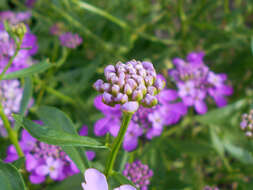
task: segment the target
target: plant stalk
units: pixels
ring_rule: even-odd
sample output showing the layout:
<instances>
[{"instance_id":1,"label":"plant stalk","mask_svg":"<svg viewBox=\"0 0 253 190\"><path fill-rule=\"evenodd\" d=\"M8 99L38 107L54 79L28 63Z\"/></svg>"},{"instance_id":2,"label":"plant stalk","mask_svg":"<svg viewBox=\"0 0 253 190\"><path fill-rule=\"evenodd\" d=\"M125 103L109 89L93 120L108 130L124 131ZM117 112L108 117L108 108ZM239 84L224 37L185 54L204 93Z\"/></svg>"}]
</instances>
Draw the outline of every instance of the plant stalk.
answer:
<instances>
[{"instance_id":1,"label":"plant stalk","mask_svg":"<svg viewBox=\"0 0 253 190\"><path fill-rule=\"evenodd\" d=\"M123 117L121 125L120 130L117 137L116 138L112 146L112 148L106 164L105 174L107 178L111 173L112 173L115 162L120 148L124 138L126 132L131 119L133 114L131 113L123 113Z\"/></svg>"}]
</instances>

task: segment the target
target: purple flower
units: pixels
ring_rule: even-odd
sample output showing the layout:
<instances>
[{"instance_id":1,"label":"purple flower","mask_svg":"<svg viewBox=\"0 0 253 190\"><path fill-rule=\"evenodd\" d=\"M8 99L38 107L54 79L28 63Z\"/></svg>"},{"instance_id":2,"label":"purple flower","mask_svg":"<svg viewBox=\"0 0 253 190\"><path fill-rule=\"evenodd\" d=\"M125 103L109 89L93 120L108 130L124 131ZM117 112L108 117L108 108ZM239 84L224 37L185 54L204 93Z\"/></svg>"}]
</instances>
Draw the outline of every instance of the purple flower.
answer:
<instances>
[{"instance_id":1,"label":"purple flower","mask_svg":"<svg viewBox=\"0 0 253 190\"><path fill-rule=\"evenodd\" d=\"M11 24L13 24L14 25L27 20L30 19L31 15L31 13L29 12L21 12L15 13L11 11L2 11L4 12L0 12L0 22L2 22L6 20Z\"/></svg>"},{"instance_id":2,"label":"purple flower","mask_svg":"<svg viewBox=\"0 0 253 190\"><path fill-rule=\"evenodd\" d=\"M148 166L141 163L142 162L138 160L132 163L131 164L127 163L123 172L124 177L125 176L136 185L136 187L140 188L140 190L147 190L148 188L149 183L150 185L150 180L153 175L153 171L149 169L149 167Z\"/></svg>"},{"instance_id":3,"label":"purple flower","mask_svg":"<svg viewBox=\"0 0 253 190\"><path fill-rule=\"evenodd\" d=\"M3 107L4 111L6 115L12 123L14 120L12 116L12 113L19 112L19 110L22 98L23 90L20 86L20 84L18 80L3 80L5 81L0 81L0 95L1 103ZM0 119L0 135L5 136L7 135L5 130L3 126L3 122L1 118Z\"/></svg>"},{"instance_id":4,"label":"purple flower","mask_svg":"<svg viewBox=\"0 0 253 190\"><path fill-rule=\"evenodd\" d=\"M81 37L77 34L73 34L69 32L67 32L62 34L59 36L60 42L61 40L61 45L69 48L73 49L80 45L82 42L83 41Z\"/></svg>"},{"instance_id":5,"label":"purple flower","mask_svg":"<svg viewBox=\"0 0 253 190\"><path fill-rule=\"evenodd\" d=\"M49 145L45 143L39 141L31 136L26 130L22 130L21 136L21 140L19 142L20 146L23 151L26 158L25 168L30 174L29 178L32 183L37 184L42 183L46 180L47 176L56 181L63 180L69 176L71 176L80 172L74 163L69 157L60 147L53 145ZM18 156L15 149L11 144L7 151L7 156L5 160L7 162L12 162L18 159ZM89 160L93 159L95 157L95 153L91 151L87 151L86 154ZM39 120L37 123L40 124ZM84 131L85 129L80 130Z\"/></svg>"},{"instance_id":6,"label":"purple flower","mask_svg":"<svg viewBox=\"0 0 253 190\"><path fill-rule=\"evenodd\" d=\"M83 190L108 190L108 184L105 175L103 174L97 170L92 168L90 168L86 170L84 175L85 179L85 181L86 182L82 183ZM119 187L114 189L115 190L135 190L137 189L132 186L128 185L123 185Z\"/></svg>"},{"instance_id":7,"label":"purple flower","mask_svg":"<svg viewBox=\"0 0 253 190\"><path fill-rule=\"evenodd\" d=\"M63 165L63 164L60 159L55 159L51 157L47 157L49 158L46 158L45 163L36 168L36 174L40 176L45 176L49 175L52 179L56 180L59 179L60 173L62 173Z\"/></svg>"},{"instance_id":8,"label":"purple flower","mask_svg":"<svg viewBox=\"0 0 253 190\"><path fill-rule=\"evenodd\" d=\"M176 58L172 61L176 68L169 70L169 74L177 85L179 97L183 100L183 103L187 106L194 106L197 113L202 114L207 113L207 106L205 100L208 95L212 97L219 108L220 107L225 106L227 103L225 96L229 96L233 93L233 89L229 85L225 85L227 78L225 74L216 74L213 72L205 65L203 60L204 54L203 52L192 52L188 54L186 61L180 58Z\"/></svg>"},{"instance_id":9,"label":"purple flower","mask_svg":"<svg viewBox=\"0 0 253 190\"><path fill-rule=\"evenodd\" d=\"M32 8L36 2L36 0L27 0L26 2L26 6L30 8Z\"/></svg>"}]
</instances>

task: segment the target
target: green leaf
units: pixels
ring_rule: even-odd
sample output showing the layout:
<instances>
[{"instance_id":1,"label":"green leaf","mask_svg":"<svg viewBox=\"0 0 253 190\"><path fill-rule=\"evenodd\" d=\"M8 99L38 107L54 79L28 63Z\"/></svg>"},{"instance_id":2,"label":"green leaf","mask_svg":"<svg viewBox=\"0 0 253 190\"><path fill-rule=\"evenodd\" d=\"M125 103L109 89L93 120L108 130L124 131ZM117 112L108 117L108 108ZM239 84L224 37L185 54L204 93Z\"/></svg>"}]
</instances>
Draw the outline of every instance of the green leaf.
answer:
<instances>
[{"instance_id":1,"label":"green leaf","mask_svg":"<svg viewBox=\"0 0 253 190\"><path fill-rule=\"evenodd\" d=\"M23 115L24 115L26 111L32 96L32 90L33 88L32 83L32 79L30 77L26 77L25 80L24 90L21 102L20 110L20 114Z\"/></svg>"},{"instance_id":2,"label":"green leaf","mask_svg":"<svg viewBox=\"0 0 253 190\"><path fill-rule=\"evenodd\" d=\"M50 144L62 146L76 146L80 147L97 148L106 148L108 147L102 145L101 143L94 139L95 138L81 136L68 133L63 130L58 130L53 126L44 125L40 125L28 119L22 117L22 116L15 114L17 115L13 115L14 118L16 122L17 122L29 132L32 136L40 141Z\"/></svg>"},{"instance_id":3,"label":"green leaf","mask_svg":"<svg viewBox=\"0 0 253 190\"><path fill-rule=\"evenodd\" d=\"M50 64L47 60L45 60L41 62L33 65L27 68L14 72L9 73L4 75L3 80L7 80L19 78L32 76L33 74L37 74L43 72L53 66L54 65Z\"/></svg>"},{"instance_id":4,"label":"green leaf","mask_svg":"<svg viewBox=\"0 0 253 190\"><path fill-rule=\"evenodd\" d=\"M224 147L223 143L220 139L216 131L214 126L211 126L210 129L210 134L212 142L214 148L218 153L221 157L224 157Z\"/></svg>"},{"instance_id":5,"label":"green leaf","mask_svg":"<svg viewBox=\"0 0 253 190\"><path fill-rule=\"evenodd\" d=\"M247 164L253 164L253 157L251 153L247 150L242 148L229 143L225 143L224 145L226 150L235 158L242 162L242 163Z\"/></svg>"},{"instance_id":6,"label":"green leaf","mask_svg":"<svg viewBox=\"0 0 253 190\"><path fill-rule=\"evenodd\" d=\"M26 190L25 184L23 179L21 175L18 171L13 165L5 163L4 162L0 160L0 185L1 185L0 189L7 190Z\"/></svg>"},{"instance_id":7,"label":"green leaf","mask_svg":"<svg viewBox=\"0 0 253 190\"><path fill-rule=\"evenodd\" d=\"M15 160L12 164L18 169L22 168L24 166L25 162L25 157L21 157L17 160Z\"/></svg>"},{"instance_id":8,"label":"green leaf","mask_svg":"<svg viewBox=\"0 0 253 190\"><path fill-rule=\"evenodd\" d=\"M112 177L118 181L121 185L128 184L132 185L132 186L136 187L134 183L125 177L125 176L118 172L114 171L112 175Z\"/></svg>"},{"instance_id":9,"label":"green leaf","mask_svg":"<svg viewBox=\"0 0 253 190\"><path fill-rule=\"evenodd\" d=\"M210 111L204 115L200 116L196 116L195 118L201 123L208 125L220 125L228 121L230 121L230 117L235 113L242 109L246 104L246 100L245 99L241 99L243 100L240 100L223 108L218 108L214 110Z\"/></svg>"},{"instance_id":10,"label":"green leaf","mask_svg":"<svg viewBox=\"0 0 253 190\"><path fill-rule=\"evenodd\" d=\"M253 35L251 38L251 52L253 55Z\"/></svg>"}]
</instances>

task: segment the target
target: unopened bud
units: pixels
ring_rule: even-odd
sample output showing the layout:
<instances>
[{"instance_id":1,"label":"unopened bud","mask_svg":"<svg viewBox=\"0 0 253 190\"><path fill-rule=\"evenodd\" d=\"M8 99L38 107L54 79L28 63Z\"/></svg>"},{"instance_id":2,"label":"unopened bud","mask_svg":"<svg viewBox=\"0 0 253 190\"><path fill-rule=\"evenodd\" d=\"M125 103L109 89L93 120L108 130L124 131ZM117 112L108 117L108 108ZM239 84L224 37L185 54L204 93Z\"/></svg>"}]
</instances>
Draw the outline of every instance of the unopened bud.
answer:
<instances>
[{"instance_id":1,"label":"unopened bud","mask_svg":"<svg viewBox=\"0 0 253 190\"><path fill-rule=\"evenodd\" d=\"M104 84L103 80L100 79L98 80L93 84L93 88L98 91L100 92L104 91L102 89L103 82Z\"/></svg>"},{"instance_id":2,"label":"unopened bud","mask_svg":"<svg viewBox=\"0 0 253 190\"><path fill-rule=\"evenodd\" d=\"M129 101L131 102L126 102L126 103L122 105L122 111L126 113L132 113L132 114L136 112L137 111L139 106L138 102L134 101Z\"/></svg>"}]
</instances>

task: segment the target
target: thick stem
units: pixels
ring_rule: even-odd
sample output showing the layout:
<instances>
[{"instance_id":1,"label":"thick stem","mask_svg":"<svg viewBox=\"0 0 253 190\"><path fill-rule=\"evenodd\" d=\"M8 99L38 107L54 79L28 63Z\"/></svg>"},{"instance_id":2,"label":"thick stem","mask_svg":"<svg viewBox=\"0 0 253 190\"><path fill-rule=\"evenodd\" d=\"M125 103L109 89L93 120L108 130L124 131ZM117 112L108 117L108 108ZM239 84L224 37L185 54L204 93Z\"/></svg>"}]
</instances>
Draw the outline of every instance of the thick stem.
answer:
<instances>
[{"instance_id":1,"label":"thick stem","mask_svg":"<svg viewBox=\"0 0 253 190\"><path fill-rule=\"evenodd\" d=\"M6 115L5 114L2 106L0 102L0 118L2 118L3 123L6 130L8 134L8 136L13 145L14 145L17 152L20 157L24 156L24 155L20 146L19 147L18 139L16 131L14 131L11 127L10 123Z\"/></svg>"},{"instance_id":2,"label":"thick stem","mask_svg":"<svg viewBox=\"0 0 253 190\"><path fill-rule=\"evenodd\" d=\"M127 130L128 126L133 114L131 113L123 113L123 117L122 122L119 133L114 142L112 146L112 148L106 164L105 174L107 178L110 174L111 174L117 157L118 153L124 138L125 134Z\"/></svg>"}]
</instances>

